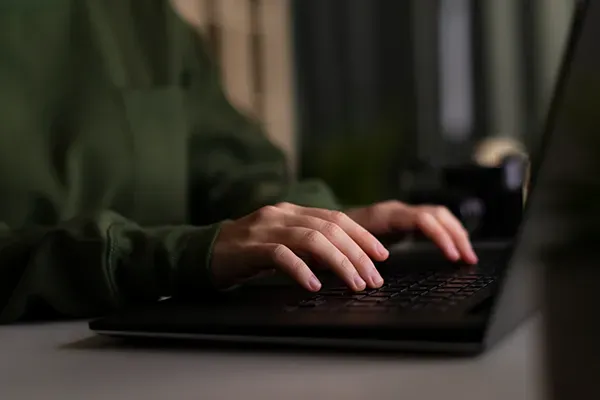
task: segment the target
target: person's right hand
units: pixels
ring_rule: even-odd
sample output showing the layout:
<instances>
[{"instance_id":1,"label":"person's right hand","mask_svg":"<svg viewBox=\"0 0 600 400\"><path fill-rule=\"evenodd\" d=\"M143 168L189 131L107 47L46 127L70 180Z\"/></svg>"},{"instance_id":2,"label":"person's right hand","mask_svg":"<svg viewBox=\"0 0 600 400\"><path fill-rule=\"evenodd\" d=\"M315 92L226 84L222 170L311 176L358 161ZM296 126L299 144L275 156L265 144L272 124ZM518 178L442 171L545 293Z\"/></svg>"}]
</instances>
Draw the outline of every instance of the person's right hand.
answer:
<instances>
[{"instance_id":1,"label":"person's right hand","mask_svg":"<svg viewBox=\"0 0 600 400\"><path fill-rule=\"evenodd\" d=\"M337 275L353 290L360 291L367 287L376 288L381 287L383 280L372 260L383 261L390 255L385 248L373 235L342 212L313 208L307 208L285 203L274 206L268 206L238 220L225 222L216 240L213 251L211 265L216 286L226 288L266 271L274 269L284 271L309 291L319 291L322 285L302 258L309 258L330 269Z\"/></svg>"}]
</instances>

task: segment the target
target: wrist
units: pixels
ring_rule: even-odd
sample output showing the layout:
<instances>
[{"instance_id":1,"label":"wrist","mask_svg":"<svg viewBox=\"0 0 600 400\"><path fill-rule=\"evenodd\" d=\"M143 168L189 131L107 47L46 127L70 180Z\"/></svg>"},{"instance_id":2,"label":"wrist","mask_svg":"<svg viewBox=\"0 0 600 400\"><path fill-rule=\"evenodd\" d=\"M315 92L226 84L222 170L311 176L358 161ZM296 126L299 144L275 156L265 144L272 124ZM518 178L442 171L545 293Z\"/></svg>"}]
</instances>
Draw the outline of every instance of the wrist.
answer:
<instances>
[{"instance_id":1,"label":"wrist","mask_svg":"<svg viewBox=\"0 0 600 400\"><path fill-rule=\"evenodd\" d=\"M223 221L206 227L201 227L196 230L192 230L185 239L184 249L177 265L177 269L175 275L175 281L174 294L177 296L190 297L188 296L197 297L209 292L218 291L211 265L213 257L213 253L216 240L219 235L222 228Z\"/></svg>"}]
</instances>

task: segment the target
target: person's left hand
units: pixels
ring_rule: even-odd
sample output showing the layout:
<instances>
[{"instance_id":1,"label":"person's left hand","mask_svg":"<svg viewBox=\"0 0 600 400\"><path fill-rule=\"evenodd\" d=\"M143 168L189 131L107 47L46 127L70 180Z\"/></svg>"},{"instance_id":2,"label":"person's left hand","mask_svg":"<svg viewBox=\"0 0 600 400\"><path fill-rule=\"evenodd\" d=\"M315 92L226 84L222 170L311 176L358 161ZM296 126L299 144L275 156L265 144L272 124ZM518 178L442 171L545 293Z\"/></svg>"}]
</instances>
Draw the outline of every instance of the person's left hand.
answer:
<instances>
[{"instance_id":1,"label":"person's left hand","mask_svg":"<svg viewBox=\"0 0 600 400\"><path fill-rule=\"evenodd\" d=\"M476 264L478 259L472 247L468 233L461 223L447 208L440 206L413 206L397 201L388 201L374 204L368 207L353 209L346 212L349 217L376 236L409 231L419 230L432 240L444 253L450 260L457 261L462 260L471 264Z\"/></svg>"}]
</instances>

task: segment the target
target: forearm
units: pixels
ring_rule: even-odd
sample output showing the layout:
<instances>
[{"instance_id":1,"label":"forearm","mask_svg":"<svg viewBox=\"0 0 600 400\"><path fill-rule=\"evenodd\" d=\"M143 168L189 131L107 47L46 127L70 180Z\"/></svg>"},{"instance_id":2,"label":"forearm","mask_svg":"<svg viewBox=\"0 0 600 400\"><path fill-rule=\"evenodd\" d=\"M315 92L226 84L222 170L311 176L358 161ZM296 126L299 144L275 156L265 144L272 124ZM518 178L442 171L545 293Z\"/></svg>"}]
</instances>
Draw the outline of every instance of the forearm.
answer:
<instances>
[{"instance_id":1,"label":"forearm","mask_svg":"<svg viewBox=\"0 0 600 400\"><path fill-rule=\"evenodd\" d=\"M324 182L317 180L308 180L290 184L286 194L283 198L284 201L307 207L315 207L333 210L343 210L345 207L340 204L332 191Z\"/></svg>"},{"instance_id":2,"label":"forearm","mask_svg":"<svg viewBox=\"0 0 600 400\"><path fill-rule=\"evenodd\" d=\"M211 245L220 225L201 227L169 227L153 229L144 229L132 222L112 212L103 212L94 217L75 219L54 227L42 228L29 228L18 232L3 227L0 238L0 323L7 323L26 318L38 318L42 310L66 317L93 317L127 305L156 301L162 297L203 291L212 287L208 271Z\"/></svg>"},{"instance_id":3,"label":"forearm","mask_svg":"<svg viewBox=\"0 0 600 400\"><path fill-rule=\"evenodd\" d=\"M284 175L278 172L277 166L273 165L269 171L268 167L257 173L249 168L238 168L228 174L224 174L214 179L210 185L192 185L191 200L191 207L192 221L197 224L203 224L226 219L236 219L251 213L264 206L286 202L307 207L314 207L335 210L343 210L344 208L337 200L330 188L321 181L315 180L295 182L287 179Z\"/></svg>"}]
</instances>

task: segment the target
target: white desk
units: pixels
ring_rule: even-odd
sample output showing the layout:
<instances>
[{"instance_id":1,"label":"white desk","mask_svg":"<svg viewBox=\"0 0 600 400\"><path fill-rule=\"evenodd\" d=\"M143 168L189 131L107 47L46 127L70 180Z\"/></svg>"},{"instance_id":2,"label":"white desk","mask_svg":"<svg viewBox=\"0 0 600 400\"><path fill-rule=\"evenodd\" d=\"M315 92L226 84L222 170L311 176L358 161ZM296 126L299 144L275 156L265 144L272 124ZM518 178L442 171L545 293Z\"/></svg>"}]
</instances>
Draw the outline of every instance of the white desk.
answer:
<instances>
[{"instance_id":1,"label":"white desk","mask_svg":"<svg viewBox=\"0 0 600 400\"><path fill-rule=\"evenodd\" d=\"M492 351L476 359L443 359L395 357L292 352L283 353L225 350L133 348L117 344L111 339L95 338L84 323L73 323L0 327L0 398L8 400L33 399L87 400L104 399L116 400L241 399L247 400L262 399L332 399L357 400L386 399L535 400L542 399L541 366L539 343L539 321L533 319L504 340Z\"/></svg>"}]
</instances>

